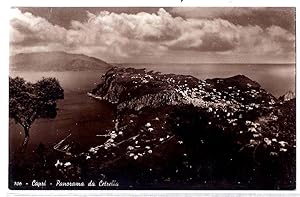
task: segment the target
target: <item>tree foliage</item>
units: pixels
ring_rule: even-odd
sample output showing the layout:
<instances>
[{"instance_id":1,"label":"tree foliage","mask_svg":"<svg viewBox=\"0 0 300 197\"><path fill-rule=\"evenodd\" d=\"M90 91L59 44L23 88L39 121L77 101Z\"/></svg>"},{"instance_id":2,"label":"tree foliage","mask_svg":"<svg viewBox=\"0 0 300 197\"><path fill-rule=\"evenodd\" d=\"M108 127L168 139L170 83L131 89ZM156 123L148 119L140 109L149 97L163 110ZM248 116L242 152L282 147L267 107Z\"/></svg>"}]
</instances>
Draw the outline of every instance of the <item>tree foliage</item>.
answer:
<instances>
[{"instance_id":1,"label":"tree foliage","mask_svg":"<svg viewBox=\"0 0 300 197\"><path fill-rule=\"evenodd\" d=\"M64 98L64 91L60 85L58 80L54 78L44 78L40 80L35 83L26 82L23 78L17 77L14 78L10 77L9 80L9 117L13 119L23 127L25 132L25 137L29 137L29 130L32 124L36 119L41 118L55 118L57 113L56 100Z\"/></svg>"}]
</instances>

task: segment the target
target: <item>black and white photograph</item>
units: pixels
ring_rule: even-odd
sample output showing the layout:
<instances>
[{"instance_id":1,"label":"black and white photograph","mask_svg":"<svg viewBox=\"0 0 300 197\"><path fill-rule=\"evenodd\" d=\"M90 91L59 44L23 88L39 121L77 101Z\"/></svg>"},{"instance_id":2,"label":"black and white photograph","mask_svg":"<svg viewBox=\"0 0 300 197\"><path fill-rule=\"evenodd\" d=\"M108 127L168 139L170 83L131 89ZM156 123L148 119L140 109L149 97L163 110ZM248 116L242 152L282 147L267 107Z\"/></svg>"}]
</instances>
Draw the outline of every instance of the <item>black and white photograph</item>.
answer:
<instances>
[{"instance_id":1,"label":"black and white photograph","mask_svg":"<svg viewBox=\"0 0 300 197\"><path fill-rule=\"evenodd\" d=\"M296 190L296 7L11 7L9 23L9 132L8 188L12 190L270 190L291 191Z\"/></svg>"}]
</instances>

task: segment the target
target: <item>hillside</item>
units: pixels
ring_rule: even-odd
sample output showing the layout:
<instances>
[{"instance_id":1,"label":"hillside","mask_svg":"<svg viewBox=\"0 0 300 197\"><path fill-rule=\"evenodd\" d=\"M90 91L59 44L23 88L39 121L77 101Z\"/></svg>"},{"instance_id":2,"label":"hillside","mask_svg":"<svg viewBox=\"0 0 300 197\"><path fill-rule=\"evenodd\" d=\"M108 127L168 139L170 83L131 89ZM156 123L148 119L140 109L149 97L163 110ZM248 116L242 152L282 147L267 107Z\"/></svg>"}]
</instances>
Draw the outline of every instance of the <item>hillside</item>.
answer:
<instances>
[{"instance_id":1,"label":"hillside","mask_svg":"<svg viewBox=\"0 0 300 197\"><path fill-rule=\"evenodd\" d=\"M103 173L108 180L113 179L120 180L121 188L126 189L132 187L141 189L150 188L160 189L173 188L187 189L193 187L199 189L293 189L295 185L295 121L295 99L282 102L266 91L256 82L243 75L238 75L228 78L221 78L202 80L186 75L160 74L142 69L124 68L112 68L103 77L103 82L90 92L89 96L115 105L115 126L102 135L106 141L102 144L92 147L88 151L79 153L76 149L69 149L73 157L59 160L74 164L67 168L63 166L57 166L63 176L70 177L78 168L83 171L78 176L91 177L95 174Z\"/></svg>"},{"instance_id":2,"label":"hillside","mask_svg":"<svg viewBox=\"0 0 300 197\"><path fill-rule=\"evenodd\" d=\"M64 52L41 52L37 53L21 53L10 57L10 71L76 71L91 70L95 70L106 69L111 67L111 65L99 59L81 54L72 54Z\"/></svg>"},{"instance_id":3,"label":"hillside","mask_svg":"<svg viewBox=\"0 0 300 197\"><path fill-rule=\"evenodd\" d=\"M48 160L46 161L36 154L34 166L26 169L22 180L38 179L40 177L48 177L49 182L56 181L57 177L69 181L84 181L109 182L116 180L118 185L95 187L95 189L240 189L295 189L296 179L296 99L290 96L284 100L277 99L271 94L262 88L260 84L243 75L238 75L227 78L218 78L203 80L187 75L163 74L143 69L125 68L115 68L109 70L103 75L101 82L87 94L102 103L110 105L113 109L112 124L107 128L98 127L99 133L94 136L99 139L97 143L85 146L69 135L57 142L52 148L56 151L44 149L41 154ZM60 187L60 189L78 189L78 187ZM91 189L87 185L79 189ZM103 117L98 119L103 122ZM33 173L32 177L27 175Z\"/></svg>"}]
</instances>

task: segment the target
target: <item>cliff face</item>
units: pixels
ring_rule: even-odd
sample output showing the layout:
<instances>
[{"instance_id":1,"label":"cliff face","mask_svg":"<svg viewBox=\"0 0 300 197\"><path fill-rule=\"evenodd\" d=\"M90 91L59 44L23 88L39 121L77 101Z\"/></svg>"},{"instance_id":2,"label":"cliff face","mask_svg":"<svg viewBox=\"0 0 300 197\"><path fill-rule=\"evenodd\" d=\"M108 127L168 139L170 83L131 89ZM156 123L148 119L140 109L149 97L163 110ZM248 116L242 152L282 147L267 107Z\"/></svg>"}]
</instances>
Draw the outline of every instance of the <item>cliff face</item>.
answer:
<instances>
[{"instance_id":1,"label":"cliff face","mask_svg":"<svg viewBox=\"0 0 300 197\"><path fill-rule=\"evenodd\" d=\"M288 101L294 99L295 99L296 96L294 92L290 91L287 92L283 95L278 98L278 100L283 101L283 102Z\"/></svg>"},{"instance_id":2,"label":"cliff face","mask_svg":"<svg viewBox=\"0 0 300 197\"><path fill-rule=\"evenodd\" d=\"M124 183L124 188L131 186L138 188L176 188L179 184L181 189L193 187L193 188L226 189L264 189L295 188L295 99L279 103L275 97L260 87L258 83L242 75L221 79L199 80L191 76L163 74L128 68L112 68L103 77L103 82L88 94L96 99L105 100L116 105L116 112L115 127L107 132L107 140L101 145L92 148L81 156L89 158L91 166L95 166L103 172L109 172L111 177L122 179L129 177Z\"/></svg>"}]
</instances>

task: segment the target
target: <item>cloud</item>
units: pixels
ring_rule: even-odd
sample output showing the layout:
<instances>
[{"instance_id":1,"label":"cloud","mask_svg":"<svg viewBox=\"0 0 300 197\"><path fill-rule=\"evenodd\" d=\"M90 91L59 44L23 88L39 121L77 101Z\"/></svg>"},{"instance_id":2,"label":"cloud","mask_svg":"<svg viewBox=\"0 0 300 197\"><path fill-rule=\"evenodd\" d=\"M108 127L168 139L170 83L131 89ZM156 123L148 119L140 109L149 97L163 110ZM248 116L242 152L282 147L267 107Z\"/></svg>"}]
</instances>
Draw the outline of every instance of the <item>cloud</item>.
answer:
<instances>
[{"instance_id":1,"label":"cloud","mask_svg":"<svg viewBox=\"0 0 300 197\"><path fill-rule=\"evenodd\" d=\"M17 9L13 9L12 17L10 22L11 26L11 50L17 52L24 50L28 52L38 50L63 50L71 52L88 53L93 55L100 54L111 59L117 57L131 59L138 57L161 57L174 51L184 51L224 53L248 53L251 57L251 54L272 54L270 53L282 54L293 52L295 40L294 34L286 29L276 25L271 25L267 27L263 27L258 25L242 25L236 24L224 19L214 17L220 15L220 9L210 13L201 13L211 18L190 18L176 17L168 12L164 9L160 9L155 13L140 12L135 14L117 13L102 11L97 14L87 12L85 22L75 21L71 21L69 28L65 28L51 23L44 18L32 14L28 12L23 13ZM245 15L254 10L240 9L236 15Z\"/></svg>"},{"instance_id":2,"label":"cloud","mask_svg":"<svg viewBox=\"0 0 300 197\"><path fill-rule=\"evenodd\" d=\"M240 27L239 40L239 45L236 51L241 52L247 53L252 52L252 54L271 54L269 53L278 54L283 54L287 53L294 52L295 48L294 43L295 45L295 39L294 35L289 32L288 31L277 26L271 26L264 29L258 26L250 26L246 27Z\"/></svg>"},{"instance_id":3,"label":"cloud","mask_svg":"<svg viewBox=\"0 0 300 197\"><path fill-rule=\"evenodd\" d=\"M45 18L37 17L28 12L24 13L17 9L13 9L12 17L10 21L11 27L11 42L22 45L23 44L35 45L36 43L43 42L60 42L64 40L66 36L67 30L59 26L49 23Z\"/></svg>"},{"instance_id":4,"label":"cloud","mask_svg":"<svg viewBox=\"0 0 300 197\"><path fill-rule=\"evenodd\" d=\"M296 13L294 8L284 8L276 7L278 8L255 7L241 7L243 8L232 7L220 8L216 7L212 8L198 7L188 7L184 8L172 8L169 13L186 18L211 19L220 18L228 21L236 25L243 25L241 26L251 25L255 26L256 25L266 28L272 25L275 25L285 29L293 33L295 32L295 15Z\"/></svg>"},{"instance_id":5,"label":"cloud","mask_svg":"<svg viewBox=\"0 0 300 197\"><path fill-rule=\"evenodd\" d=\"M181 35L177 38L169 42L166 42L166 45L172 49L179 50L186 50L209 51L217 51L215 52L224 51L229 51L235 50L238 43L238 36L237 27L233 25L227 21L220 19L208 20L204 20L186 19L180 26L183 30Z\"/></svg>"},{"instance_id":6,"label":"cloud","mask_svg":"<svg viewBox=\"0 0 300 197\"><path fill-rule=\"evenodd\" d=\"M177 15L183 16L187 18L203 18L208 19L219 18L226 15L231 15L233 14L237 16L248 15L252 14L253 10L254 9L244 8L235 8L231 7L225 8L208 8L202 7L204 8L198 7L187 7L183 8L177 7L175 8L173 8L170 12L174 14L179 14Z\"/></svg>"},{"instance_id":7,"label":"cloud","mask_svg":"<svg viewBox=\"0 0 300 197\"><path fill-rule=\"evenodd\" d=\"M239 52L253 54L260 53L282 53L294 51L294 47L295 39L293 34L282 28L274 25L267 28L263 28L259 26L247 25L249 26L234 25L226 20L220 19L214 19L210 20L204 19L186 19L184 24L179 25L186 31L178 38L166 43L166 45L172 49L179 50L190 50L224 52L228 51L233 52Z\"/></svg>"}]
</instances>

